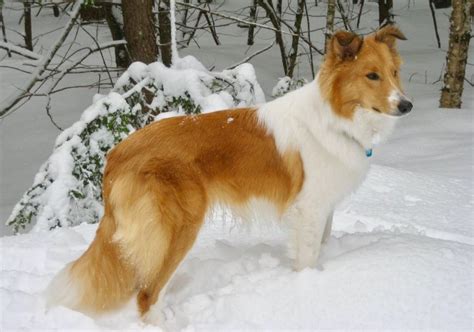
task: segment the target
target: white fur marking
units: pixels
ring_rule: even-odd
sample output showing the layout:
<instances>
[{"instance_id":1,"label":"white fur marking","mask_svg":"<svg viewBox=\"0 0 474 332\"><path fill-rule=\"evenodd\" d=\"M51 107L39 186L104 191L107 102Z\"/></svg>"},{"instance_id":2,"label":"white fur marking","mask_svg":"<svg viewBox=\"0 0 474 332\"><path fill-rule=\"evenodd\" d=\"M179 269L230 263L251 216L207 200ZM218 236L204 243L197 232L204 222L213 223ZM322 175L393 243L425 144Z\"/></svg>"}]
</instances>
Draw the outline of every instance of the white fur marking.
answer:
<instances>
[{"instance_id":1,"label":"white fur marking","mask_svg":"<svg viewBox=\"0 0 474 332\"><path fill-rule=\"evenodd\" d=\"M342 118L336 114L322 97L319 87L319 75L314 81L300 88L262 106L257 112L258 119L274 137L278 149L281 154L293 150L299 151L303 162L305 178L303 186L294 203L283 216L292 228L289 247L290 253L295 259L295 269L301 269L307 266L315 266L319 253L325 226L335 206L361 183L368 170L368 161L365 154L365 149L371 148L375 142L379 142L392 131L396 118L361 108L357 108L352 119Z\"/></svg>"},{"instance_id":2,"label":"white fur marking","mask_svg":"<svg viewBox=\"0 0 474 332\"><path fill-rule=\"evenodd\" d=\"M389 103L394 107L393 105L397 105L400 101L400 95L401 95L398 90L392 90L388 98Z\"/></svg>"}]
</instances>

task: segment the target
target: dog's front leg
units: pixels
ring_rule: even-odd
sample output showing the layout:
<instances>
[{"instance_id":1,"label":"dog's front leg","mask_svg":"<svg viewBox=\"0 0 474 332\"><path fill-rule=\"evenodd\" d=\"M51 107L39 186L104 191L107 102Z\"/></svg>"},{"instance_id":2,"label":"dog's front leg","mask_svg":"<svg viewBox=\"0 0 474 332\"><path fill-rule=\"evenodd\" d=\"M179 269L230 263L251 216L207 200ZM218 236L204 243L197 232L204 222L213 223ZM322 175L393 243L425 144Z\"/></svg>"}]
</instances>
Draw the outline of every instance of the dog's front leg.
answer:
<instances>
[{"instance_id":1,"label":"dog's front leg","mask_svg":"<svg viewBox=\"0 0 474 332\"><path fill-rule=\"evenodd\" d=\"M327 242L328 238L330 237L332 226L334 212L332 211L328 216L324 230L322 241L323 244Z\"/></svg>"},{"instance_id":2,"label":"dog's front leg","mask_svg":"<svg viewBox=\"0 0 474 332\"><path fill-rule=\"evenodd\" d=\"M290 223L291 226L289 244L289 250L290 254L294 259L294 270L299 271L307 267L315 267L318 259L327 222L331 213L321 209L317 211L311 208L297 207L292 215Z\"/></svg>"}]
</instances>

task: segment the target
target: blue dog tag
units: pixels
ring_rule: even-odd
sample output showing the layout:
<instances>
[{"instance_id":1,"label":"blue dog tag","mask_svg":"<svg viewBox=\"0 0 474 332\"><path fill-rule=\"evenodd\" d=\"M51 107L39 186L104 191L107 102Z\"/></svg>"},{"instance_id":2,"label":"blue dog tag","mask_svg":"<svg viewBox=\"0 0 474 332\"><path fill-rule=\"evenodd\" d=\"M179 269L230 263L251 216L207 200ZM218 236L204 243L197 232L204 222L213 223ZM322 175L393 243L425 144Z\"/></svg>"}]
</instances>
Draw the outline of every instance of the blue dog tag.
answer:
<instances>
[{"instance_id":1,"label":"blue dog tag","mask_svg":"<svg viewBox=\"0 0 474 332\"><path fill-rule=\"evenodd\" d=\"M372 155L373 150L371 149L367 149L366 151L365 149L366 155L367 157L371 157Z\"/></svg>"}]
</instances>

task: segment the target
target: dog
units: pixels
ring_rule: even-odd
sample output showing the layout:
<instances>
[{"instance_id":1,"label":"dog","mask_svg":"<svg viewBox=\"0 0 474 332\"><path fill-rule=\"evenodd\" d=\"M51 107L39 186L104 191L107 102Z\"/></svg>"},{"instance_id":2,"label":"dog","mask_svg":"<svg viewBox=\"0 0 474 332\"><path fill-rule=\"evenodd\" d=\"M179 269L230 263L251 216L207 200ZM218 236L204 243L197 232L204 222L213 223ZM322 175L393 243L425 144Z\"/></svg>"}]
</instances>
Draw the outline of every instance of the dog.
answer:
<instances>
[{"instance_id":1,"label":"dog","mask_svg":"<svg viewBox=\"0 0 474 332\"><path fill-rule=\"evenodd\" d=\"M176 269L194 243L209 208L216 202L239 208L244 207L254 198L272 204L279 216L290 225L289 246L296 270L315 266L323 243L330 234L333 212L337 203L358 187L366 175L373 146L390 134L398 118L412 110L412 104L402 91L399 74L401 59L396 48L396 39L407 39L396 26L387 26L365 37L344 31L336 32L329 41L325 58L314 81L301 88L256 108L234 109L198 115L168 118L153 123L134 133L115 147L108 155L103 181L104 214L92 244L80 258L66 266L51 283L48 292L48 305L59 304L90 314L94 314L117 308L136 294L138 308L142 316L149 314Z\"/></svg>"}]
</instances>

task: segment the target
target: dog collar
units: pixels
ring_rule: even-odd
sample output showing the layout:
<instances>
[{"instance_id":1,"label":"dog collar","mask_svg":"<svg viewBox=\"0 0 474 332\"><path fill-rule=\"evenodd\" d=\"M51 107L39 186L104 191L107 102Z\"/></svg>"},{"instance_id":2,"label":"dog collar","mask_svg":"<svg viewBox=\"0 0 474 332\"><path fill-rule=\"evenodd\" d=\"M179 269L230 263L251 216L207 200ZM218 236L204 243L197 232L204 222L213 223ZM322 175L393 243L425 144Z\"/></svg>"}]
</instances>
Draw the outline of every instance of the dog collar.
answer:
<instances>
[{"instance_id":1,"label":"dog collar","mask_svg":"<svg viewBox=\"0 0 474 332\"><path fill-rule=\"evenodd\" d=\"M371 149L366 149L365 152L367 157L371 157L373 153L373 150Z\"/></svg>"},{"instance_id":2,"label":"dog collar","mask_svg":"<svg viewBox=\"0 0 474 332\"><path fill-rule=\"evenodd\" d=\"M348 138L352 140L358 144L359 144L359 146L365 150L366 157L371 157L373 153L373 149L372 148L366 149L363 146L359 141L352 136L351 136L345 132L342 133Z\"/></svg>"}]
</instances>

